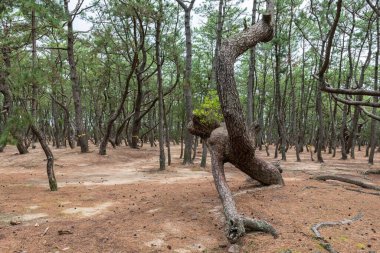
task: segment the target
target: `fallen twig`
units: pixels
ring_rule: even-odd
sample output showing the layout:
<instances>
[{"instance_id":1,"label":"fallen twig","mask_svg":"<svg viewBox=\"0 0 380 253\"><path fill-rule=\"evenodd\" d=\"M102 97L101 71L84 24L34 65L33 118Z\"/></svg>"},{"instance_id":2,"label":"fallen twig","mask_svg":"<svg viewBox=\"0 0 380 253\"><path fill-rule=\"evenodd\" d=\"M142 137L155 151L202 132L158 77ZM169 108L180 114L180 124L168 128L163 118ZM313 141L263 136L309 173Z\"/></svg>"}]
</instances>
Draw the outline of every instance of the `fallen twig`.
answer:
<instances>
[{"instance_id":1,"label":"fallen twig","mask_svg":"<svg viewBox=\"0 0 380 253\"><path fill-rule=\"evenodd\" d=\"M47 227L41 235L41 236L45 236L47 233L49 229L49 227Z\"/></svg>"},{"instance_id":2,"label":"fallen twig","mask_svg":"<svg viewBox=\"0 0 380 253\"><path fill-rule=\"evenodd\" d=\"M318 230L319 228L332 226L339 225L343 225L351 223L360 219L364 216L362 215L364 214L360 213L351 219L345 219L341 221L331 222L324 222L318 223L312 226L311 229L316 236L316 240L317 238L320 242L321 246L325 249L330 253L336 253L338 252L334 250L332 246L328 241L323 238Z\"/></svg>"}]
</instances>

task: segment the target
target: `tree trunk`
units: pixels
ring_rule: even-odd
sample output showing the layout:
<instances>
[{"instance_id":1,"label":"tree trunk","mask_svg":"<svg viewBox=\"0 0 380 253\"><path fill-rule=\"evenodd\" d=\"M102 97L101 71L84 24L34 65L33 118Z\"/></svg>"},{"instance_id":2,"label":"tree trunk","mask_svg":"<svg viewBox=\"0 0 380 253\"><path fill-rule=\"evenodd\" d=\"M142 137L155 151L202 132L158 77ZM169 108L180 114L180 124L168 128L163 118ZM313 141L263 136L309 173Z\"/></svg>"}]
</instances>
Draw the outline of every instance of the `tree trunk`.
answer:
<instances>
[{"instance_id":1,"label":"tree trunk","mask_svg":"<svg viewBox=\"0 0 380 253\"><path fill-rule=\"evenodd\" d=\"M212 64L211 83L211 87L213 90L216 86L216 75L215 77L216 71L216 62L217 56L219 53L220 48L221 44L223 28L224 20L225 6L224 1L226 0L219 0L218 14L217 18L216 35L216 43L214 52L214 56Z\"/></svg>"},{"instance_id":2,"label":"tree trunk","mask_svg":"<svg viewBox=\"0 0 380 253\"><path fill-rule=\"evenodd\" d=\"M280 55L279 57L280 51L280 46L277 42L275 45L275 93L276 115L276 119L278 131L279 143L281 154L281 159L285 161L286 161L286 137L285 118L285 114L284 109L281 102L281 98L280 77Z\"/></svg>"},{"instance_id":3,"label":"tree trunk","mask_svg":"<svg viewBox=\"0 0 380 253\"><path fill-rule=\"evenodd\" d=\"M65 11L67 16L67 48L68 60L70 67L70 78L72 86L72 90L74 103L75 119L75 124L76 134L78 138L78 142L81 148L81 152L85 153L89 151L88 144L88 138L84 124L82 108L81 93L81 89L77 73L76 62L74 54L74 44L73 21L74 17L70 13L68 6L69 0L64 0Z\"/></svg>"},{"instance_id":4,"label":"tree trunk","mask_svg":"<svg viewBox=\"0 0 380 253\"><path fill-rule=\"evenodd\" d=\"M181 125L181 132L180 136L181 148L180 157L179 157L180 159L183 158L184 148L184 127L185 123L184 120L186 119L183 119Z\"/></svg>"},{"instance_id":5,"label":"tree trunk","mask_svg":"<svg viewBox=\"0 0 380 253\"><path fill-rule=\"evenodd\" d=\"M347 154L349 149L347 141L347 133L346 135L347 127L347 123L348 105L344 105L342 121L341 139L342 159L345 160L347 159ZM349 35L348 48L347 50L348 54L349 68L345 84L346 89L350 87L351 80L353 75L352 51L351 49L352 47L352 38L355 27L355 22L354 22Z\"/></svg>"},{"instance_id":6,"label":"tree trunk","mask_svg":"<svg viewBox=\"0 0 380 253\"><path fill-rule=\"evenodd\" d=\"M254 110L254 104L253 95L255 91L254 92L255 68L255 62L256 64L255 57L255 48L250 48L249 51L249 73L248 77L247 98L247 123L249 128L253 123L254 119L253 115L254 113L253 108ZM256 18L256 4L257 6L256 0L254 0L253 2L252 13L252 17L251 15L252 20L251 25L254 25Z\"/></svg>"},{"instance_id":7,"label":"tree trunk","mask_svg":"<svg viewBox=\"0 0 380 253\"><path fill-rule=\"evenodd\" d=\"M257 23L248 29L222 43L216 66L217 88L223 114L225 121L225 125L203 133L202 128L198 128L200 121L194 119L189 123L188 128L192 133L207 139L207 144L210 151L212 162L212 168L215 184L223 204L227 227L227 237L231 242L235 242L253 227L248 224L253 224L256 229L276 235L275 230L266 222L246 218L238 214L232 195L225 178L223 166L224 162L229 162L254 179L265 185L278 184L283 184L283 180L281 175L279 169L259 158L255 157L255 147L253 139L250 138L239 97L234 76L234 65L236 58L246 51L260 42L269 42L273 37L273 29L271 25L271 19L272 15L264 15L263 20Z\"/></svg>"},{"instance_id":8,"label":"tree trunk","mask_svg":"<svg viewBox=\"0 0 380 253\"><path fill-rule=\"evenodd\" d=\"M376 20L376 35L377 33L376 40L376 51L375 58L374 79L374 91L378 90L379 74L379 65L380 45L380 26L379 24L380 22L378 17ZM376 140L377 134L376 135L377 126L376 128L377 123L375 119L372 118L371 120L370 145L370 150L368 163L373 165L374 160L374 156L376 144ZM373 98L373 102L377 103L378 102L378 98L379 97L375 96ZM373 114L376 114L376 108L373 108L372 111Z\"/></svg>"},{"instance_id":9,"label":"tree trunk","mask_svg":"<svg viewBox=\"0 0 380 253\"><path fill-rule=\"evenodd\" d=\"M293 145L294 143L296 154L296 158L299 163L301 161L299 151L299 143L298 139L299 131L297 121L297 115L296 110L297 112L296 87L296 83L293 79L292 55L292 45L291 41L292 35L292 29L294 13L293 0L291 3L290 21L288 35L288 57L287 61L289 70L289 77L291 89L291 100L292 102L290 110L291 120L291 134L290 134L292 141L291 145Z\"/></svg>"},{"instance_id":10,"label":"tree trunk","mask_svg":"<svg viewBox=\"0 0 380 253\"><path fill-rule=\"evenodd\" d=\"M170 110L171 106L169 106L169 110L167 111L165 107L165 103L163 103L164 107L163 106L164 118L164 123L165 135L165 139L167 150L167 156L168 166L172 165L171 164L171 158L170 141L170 132L169 130L170 126L168 124L168 114ZM165 157L165 154L164 155Z\"/></svg>"},{"instance_id":11,"label":"tree trunk","mask_svg":"<svg viewBox=\"0 0 380 253\"><path fill-rule=\"evenodd\" d=\"M201 160L200 167L204 168L206 167L207 155L207 150L208 152L206 142L205 140L202 140L202 155Z\"/></svg>"},{"instance_id":12,"label":"tree trunk","mask_svg":"<svg viewBox=\"0 0 380 253\"><path fill-rule=\"evenodd\" d=\"M49 182L49 186L51 191L57 191L58 187L57 186L57 182L54 173L54 157L52 152L48 145L45 137L41 131L35 125L34 121L36 121L37 105L37 79L33 75L32 88L32 94L31 113L32 123L30 124L30 128L34 136L36 136L39 141L42 148L43 149L47 159L47 173ZM32 10L32 67L34 71L37 58L36 43L36 31L35 12L36 11Z\"/></svg>"},{"instance_id":13,"label":"tree trunk","mask_svg":"<svg viewBox=\"0 0 380 253\"><path fill-rule=\"evenodd\" d=\"M263 68L264 66L263 73L263 82L262 80L263 87L260 91L259 106L258 119L258 123L261 130L262 131L259 131L257 135L256 146L258 146L260 151L261 149L262 151L262 145L264 140L265 132L269 130L264 127L264 109L266 101L266 94L267 74L267 56L265 53L264 57L264 61ZM271 115L267 115L267 120L270 116Z\"/></svg>"},{"instance_id":14,"label":"tree trunk","mask_svg":"<svg viewBox=\"0 0 380 253\"><path fill-rule=\"evenodd\" d=\"M359 107L355 106L354 111L354 115L352 121L352 127L351 134L349 140L349 146L351 147L351 151L350 154L352 159L355 159L355 148L357 141L357 134L359 134L358 127L359 115L361 110ZM357 82L357 88L360 89L362 88L364 83L365 71L369 65L372 54L372 38L371 34L370 27L368 27L366 38L369 36L368 43L369 43L368 48L369 48L366 60L362 66L361 69L359 80L359 82ZM357 95L355 100L358 101L362 101L363 97L362 95ZM363 47L364 45L364 40L362 46ZM360 58L360 52L358 57ZM371 24L372 22L368 23ZM362 51L362 49L359 50Z\"/></svg>"},{"instance_id":15,"label":"tree trunk","mask_svg":"<svg viewBox=\"0 0 380 253\"><path fill-rule=\"evenodd\" d=\"M36 119L37 107L37 97L38 89L36 77L36 73L35 71L37 66L36 65L37 53L36 46L36 42L37 28L35 10L33 6L32 8L32 25L31 29L32 49L32 72L31 70L32 76L32 89L31 110L31 116L35 119ZM32 139L32 147L35 148L35 143L34 145L35 140L35 136L33 134Z\"/></svg>"},{"instance_id":16,"label":"tree trunk","mask_svg":"<svg viewBox=\"0 0 380 253\"><path fill-rule=\"evenodd\" d=\"M46 139L43 135L36 127L34 124L31 124L31 129L33 133L37 138L39 141L42 148L43 149L47 159L47 173L49 182L49 186L51 191L57 191L58 189L57 183L54 172L54 158L53 154L46 141Z\"/></svg>"},{"instance_id":17,"label":"tree trunk","mask_svg":"<svg viewBox=\"0 0 380 253\"><path fill-rule=\"evenodd\" d=\"M161 16L163 13L162 0L159 0L159 10L158 15L156 23L156 37L155 35L156 43L156 50L157 72L157 78L158 98L159 96L158 103L158 126L159 148L160 152L159 159L159 170L165 170L165 151L164 144L165 146L164 133L164 119L165 115L164 106L163 94L162 79L162 71L161 54L160 50L161 50L160 44L161 38Z\"/></svg>"},{"instance_id":18,"label":"tree trunk","mask_svg":"<svg viewBox=\"0 0 380 253\"><path fill-rule=\"evenodd\" d=\"M198 142L198 137L195 137L195 139L193 143L193 151L192 162L195 160L197 152Z\"/></svg>"},{"instance_id":19,"label":"tree trunk","mask_svg":"<svg viewBox=\"0 0 380 253\"><path fill-rule=\"evenodd\" d=\"M182 0L176 0L181 6L185 12L185 31L186 59L185 63L186 63L185 69L183 89L184 93L185 109L185 121L188 122L192 120L192 112L193 108L192 101L191 82L192 60L192 47L191 28L190 24L191 20L191 11L193 7L195 0L191 0L190 5L186 6ZM185 147L183 157L183 164L192 164L191 149L192 151L193 137L189 131L185 131L184 141Z\"/></svg>"}]
</instances>

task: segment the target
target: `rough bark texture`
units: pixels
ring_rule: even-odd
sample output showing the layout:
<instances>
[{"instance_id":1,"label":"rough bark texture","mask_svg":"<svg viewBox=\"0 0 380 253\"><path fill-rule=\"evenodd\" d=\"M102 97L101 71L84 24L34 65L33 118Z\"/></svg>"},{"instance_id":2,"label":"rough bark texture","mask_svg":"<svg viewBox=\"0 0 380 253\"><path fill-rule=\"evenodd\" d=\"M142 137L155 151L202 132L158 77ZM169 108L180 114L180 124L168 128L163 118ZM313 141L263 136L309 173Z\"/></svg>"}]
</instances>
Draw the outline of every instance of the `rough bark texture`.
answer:
<instances>
[{"instance_id":1,"label":"rough bark texture","mask_svg":"<svg viewBox=\"0 0 380 253\"><path fill-rule=\"evenodd\" d=\"M214 58L212 64L211 83L211 87L214 88L216 87L216 78L215 73L216 75L216 62L217 56L219 53L220 47L221 45L223 28L225 16L225 0L219 0L218 14L217 18L216 33L216 41L214 53Z\"/></svg>"},{"instance_id":2,"label":"rough bark texture","mask_svg":"<svg viewBox=\"0 0 380 253\"><path fill-rule=\"evenodd\" d=\"M379 70L380 40L379 36L380 38L379 17L376 21L376 35L377 33L376 40L376 50L374 76L374 91L378 90L378 85L379 75L378 77ZM371 122L370 143L370 151L368 163L373 165L374 159L375 148L376 142L376 124L377 124L375 119L372 119ZM378 102L378 97L373 97L373 102L376 103ZM374 107L372 110L372 114L376 114L376 110Z\"/></svg>"},{"instance_id":3,"label":"rough bark texture","mask_svg":"<svg viewBox=\"0 0 380 253\"><path fill-rule=\"evenodd\" d=\"M185 69L183 89L185 102L185 116L186 122L192 121L192 112L193 108L192 103L191 80L192 60L192 49L191 28L190 24L191 18L191 11L193 7L195 0L191 0L189 6L186 6L182 0L176 0L181 7L182 7L185 12L185 27L186 49L186 65ZM185 143L185 147L183 155L184 160L183 161L184 164L192 164L191 153L193 140L193 136L187 131L185 131L184 141Z\"/></svg>"},{"instance_id":4,"label":"rough bark texture","mask_svg":"<svg viewBox=\"0 0 380 253\"><path fill-rule=\"evenodd\" d=\"M321 66L318 74L319 80L319 88L317 91L316 105L317 109L319 125L318 126L318 133L317 152L317 156L318 162L324 163L321 152L323 147L325 135L324 132L322 104L322 96L321 92L324 86L324 75L328 68L330 62L331 50L335 32L339 21L341 12L342 4L342 0L337 0L337 7L336 14L334 18L334 21L328 34L327 41L326 50L324 50L325 44L324 40L322 44L321 55L324 55L324 59L322 63L322 57L321 60Z\"/></svg>"},{"instance_id":5,"label":"rough bark texture","mask_svg":"<svg viewBox=\"0 0 380 253\"><path fill-rule=\"evenodd\" d=\"M81 148L81 152L84 153L89 151L88 144L88 138L85 127L83 119L82 105L81 100L81 90L76 66L76 62L74 54L74 43L73 20L73 15L69 12L68 5L68 0L63 1L65 5L65 9L68 21L67 22L67 46L68 60L70 67L70 78L72 86L72 90L74 103L75 115L75 122L76 134L78 138L78 142Z\"/></svg>"},{"instance_id":6,"label":"rough bark texture","mask_svg":"<svg viewBox=\"0 0 380 253\"><path fill-rule=\"evenodd\" d=\"M203 139L202 144L202 155L201 160L200 167L204 168L206 167L207 155L207 146L205 141Z\"/></svg>"},{"instance_id":7,"label":"rough bark texture","mask_svg":"<svg viewBox=\"0 0 380 253\"><path fill-rule=\"evenodd\" d=\"M248 76L247 93L247 122L248 126L252 125L254 120L254 101L253 96L254 90L255 70L255 62L256 64L255 55L255 50L256 49L252 48L248 50L250 55L249 60L249 72ZM253 1L252 14L252 21L251 25L255 25L254 24L256 20L256 9L257 5L256 0Z\"/></svg>"},{"instance_id":8,"label":"rough bark texture","mask_svg":"<svg viewBox=\"0 0 380 253\"><path fill-rule=\"evenodd\" d=\"M236 36L229 39L222 44L216 63L216 71L218 93L225 122L226 123L212 131L212 125L196 124L203 121L195 119L189 123L188 128L191 133L207 140L207 144L211 155L212 166L212 170L216 187L223 204L227 228L227 237L231 242L235 242L246 233L250 231L263 231L276 236L276 232L272 226L264 221L255 220L243 217L237 211L234 200L225 178L224 171L224 163L229 162L254 179L265 185L278 184L282 185L284 183L279 169L276 167L255 156L254 133L250 137L239 98L234 77L234 64L237 57L260 42L267 42L271 40L273 36L273 29L271 25L271 15L264 15L264 19Z\"/></svg>"},{"instance_id":9,"label":"rough bark texture","mask_svg":"<svg viewBox=\"0 0 380 253\"><path fill-rule=\"evenodd\" d=\"M158 120L159 126L158 128L159 146L160 153L159 158L159 170L165 170L165 156L164 141L165 143L164 136L164 119L165 115L164 111L163 88L162 72L161 49L160 41L161 41L161 17L163 9L162 0L159 0L159 16L157 17L156 28L156 37L155 35L156 43L156 50L157 72L157 76L158 102Z\"/></svg>"}]
</instances>

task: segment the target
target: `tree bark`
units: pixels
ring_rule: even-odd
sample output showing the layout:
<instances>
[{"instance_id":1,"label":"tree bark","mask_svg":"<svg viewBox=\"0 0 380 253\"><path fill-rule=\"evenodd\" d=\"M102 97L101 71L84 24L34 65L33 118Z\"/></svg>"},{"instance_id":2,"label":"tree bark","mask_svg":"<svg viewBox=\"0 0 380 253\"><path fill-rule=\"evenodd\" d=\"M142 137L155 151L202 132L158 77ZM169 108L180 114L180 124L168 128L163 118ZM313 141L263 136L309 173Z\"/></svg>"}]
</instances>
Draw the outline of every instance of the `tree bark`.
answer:
<instances>
[{"instance_id":1,"label":"tree bark","mask_svg":"<svg viewBox=\"0 0 380 253\"><path fill-rule=\"evenodd\" d=\"M189 131L207 140L212 162L212 168L215 184L223 204L227 228L227 237L231 242L235 242L252 228L247 224L254 224L256 229L276 235L275 230L266 222L249 219L238 214L231 192L226 182L224 171L224 163L229 162L252 178L265 185L276 184L283 184L283 180L279 169L259 158L255 157L255 153L254 136L251 140L241 106L234 76L234 64L237 57L252 47L261 42L269 42L273 37L273 28L271 24L272 15L264 15L262 20L241 33L223 42L218 56L216 65L217 89L225 122L226 123L212 131L216 127L205 128L197 123L201 121L193 119L188 126Z\"/></svg>"},{"instance_id":2,"label":"tree bark","mask_svg":"<svg viewBox=\"0 0 380 253\"><path fill-rule=\"evenodd\" d=\"M376 91L378 90L379 74L379 65L380 45L380 26L379 24L380 22L378 17L376 20L376 35L377 33L376 40L376 51L375 58L374 79L374 90ZM376 133L377 127L376 128L377 122L378 121L372 118L371 121L371 126L370 131L371 129L370 136L370 150L368 162L369 164L373 164L374 160L374 156L376 143L376 137L377 137ZM378 101L378 97L374 96L376 97L373 97L373 102L377 103ZM376 108L372 108L372 114L376 114Z\"/></svg>"},{"instance_id":3,"label":"tree bark","mask_svg":"<svg viewBox=\"0 0 380 253\"><path fill-rule=\"evenodd\" d=\"M78 142L81 148L81 152L85 153L89 151L88 144L88 138L86 130L84 123L82 103L81 96L81 89L78 76L74 52L74 42L73 21L75 17L76 13L72 14L69 10L68 6L69 0L64 0L64 5L67 18L67 48L68 60L70 67L70 78L72 86L72 90L74 103L75 118L75 122L76 134L78 138Z\"/></svg>"},{"instance_id":4,"label":"tree bark","mask_svg":"<svg viewBox=\"0 0 380 253\"><path fill-rule=\"evenodd\" d=\"M165 141L167 149L167 156L168 166L172 165L171 164L171 157L170 140L170 132L169 130L170 126L168 123L168 115L171 108L171 104L169 107L169 110L166 110L165 103L163 103L164 121L165 137ZM165 153L164 156L165 158Z\"/></svg>"},{"instance_id":5,"label":"tree bark","mask_svg":"<svg viewBox=\"0 0 380 253\"><path fill-rule=\"evenodd\" d=\"M219 0L218 12L216 30L216 43L214 52L214 56L212 64L211 83L211 88L215 89L216 85L216 75L215 77L216 71L216 62L217 56L219 53L220 48L222 39L222 35L224 22L225 4L225 0Z\"/></svg>"},{"instance_id":6,"label":"tree bark","mask_svg":"<svg viewBox=\"0 0 380 253\"><path fill-rule=\"evenodd\" d=\"M208 149L207 148L206 141L204 140L202 140L202 155L201 160L200 167L205 168L206 166L207 157L207 153Z\"/></svg>"},{"instance_id":7,"label":"tree bark","mask_svg":"<svg viewBox=\"0 0 380 253\"><path fill-rule=\"evenodd\" d=\"M52 152L48 145L45 137L42 132L36 126L34 122L37 120L36 117L38 101L37 90L37 81L35 76L33 76L32 87L32 94L31 113L32 123L30 124L30 128L34 136L36 136L39 141L42 148L43 149L47 159L47 173L49 182L49 186L51 191L58 191L57 182L54 173L54 157ZM35 12L33 8L32 13L32 67L35 71L35 65L37 60L36 39L36 29Z\"/></svg>"},{"instance_id":8,"label":"tree bark","mask_svg":"<svg viewBox=\"0 0 380 253\"><path fill-rule=\"evenodd\" d=\"M189 6L186 6L182 0L176 0L181 7L182 7L185 12L185 31L186 59L185 63L186 63L185 69L183 89L184 93L185 107L185 122L188 122L192 120L192 112L193 108L192 101L191 82L192 60L192 47L191 28L190 24L191 20L191 11L193 7L195 0L191 0ZM193 137L189 131L185 131L184 141L185 146L183 156L183 164L192 164L191 150L192 152Z\"/></svg>"},{"instance_id":9,"label":"tree bark","mask_svg":"<svg viewBox=\"0 0 380 253\"><path fill-rule=\"evenodd\" d=\"M255 69L256 60L255 57L255 48L251 48L250 50L249 48L249 68L247 94L247 123L249 128L253 123L254 119L254 103L253 96L255 91L254 91ZM257 8L256 10L257 5L256 0L254 0L253 2L252 13L252 17L251 15L252 20L251 25L254 25L256 20L256 14Z\"/></svg>"},{"instance_id":10,"label":"tree bark","mask_svg":"<svg viewBox=\"0 0 380 253\"><path fill-rule=\"evenodd\" d=\"M361 108L357 106L355 106L354 111L354 115L352 121L352 127L350 135L348 142L348 146L351 150L350 155L352 159L355 159L355 148L357 140L358 128L359 115L360 115ZM369 45L368 46L368 52L367 57L363 65L362 64L359 80L359 82L357 82L357 88L360 89L362 88L364 83L365 71L369 65L372 54L372 49L371 51L372 43L372 39L370 27L372 21L370 20L367 28L367 32L365 38L369 38L368 41ZM355 100L359 102L363 101L363 96L361 95L357 95ZM366 40L364 40L359 53L358 58L360 58L362 49Z\"/></svg>"},{"instance_id":11,"label":"tree bark","mask_svg":"<svg viewBox=\"0 0 380 253\"><path fill-rule=\"evenodd\" d=\"M286 160L286 137L285 118L285 114L283 106L283 103L281 103L281 98L280 77L280 56L279 56L281 48L279 44L277 42L275 45L275 98L276 110L275 112L278 131L278 135L279 139L278 142L280 147L281 155L281 160L287 161Z\"/></svg>"},{"instance_id":12,"label":"tree bark","mask_svg":"<svg viewBox=\"0 0 380 253\"><path fill-rule=\"evenodd\" d=\"M322 45L320 62L320 66L318 74L318 81L319 87L317 91L316 106L317 111L318 115L318 119L319 123L318 128L317 154L318 162L322 163L324 162L322 156L322 150L324 143L325 134L324 133L323 116L322 105L323 107L322 100L322 96L321 91L325 85L324 80L324 75L328 68L329 67L331 52L332 45L335 33L340 17L342 5L342 0L338 0L337 4L337 8L335 17L327 36L327 45L325 40L322 41ZM322 60L322 56L324 56L324 60Z\"/></svg>"},{"instance_id":13,"label":"tree bark","mask_svg":"<svg viewBox=\"0 0 380 253\"><path fill-rule=\"evenodd\" d=\"M156 48L157 76L158 100L158 126L159 148L160 152L159 159L159 170L165 170L165 151L164 144L165 146L164 133L164 119L165 115L164 108L163 92L162 81L162 67L161 54L160 50L161 50L160 44L161 38L161 20L163 12L162 0L159 0L159 8L158 15L156 23L156 37L155 35Z\"/></svg>"},{"instance_id":14,"label":"tree bark","mask_svg":"<svg viewBox=\"0 0 380 253\"><path fill-rule=\"evenodd\" d=\"M31 124L31 129L34 135L36 136L39 141L42 148L43 149L47 159L47 172L50 190L53 191L57 191L58 189L57 183L54 172L54 158L53 154L46 141L46 139L43 135L41 131L37 129L37 127L33 124Z\"/></svg>"}]
</instances>

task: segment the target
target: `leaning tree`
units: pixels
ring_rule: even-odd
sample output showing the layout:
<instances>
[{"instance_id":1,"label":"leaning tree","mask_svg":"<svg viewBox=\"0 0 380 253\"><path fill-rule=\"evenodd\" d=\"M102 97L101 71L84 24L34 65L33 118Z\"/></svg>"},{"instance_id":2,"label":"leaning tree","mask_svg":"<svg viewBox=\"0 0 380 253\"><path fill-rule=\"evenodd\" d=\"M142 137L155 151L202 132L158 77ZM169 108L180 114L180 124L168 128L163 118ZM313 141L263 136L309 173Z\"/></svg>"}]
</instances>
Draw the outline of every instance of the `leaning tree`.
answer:
<instances>
[{"instance_id":1,"label":"leaning tree","mask_svg":"<svg viewBox=\"0 0 380 253\"><path fill-rule=\"evenodd\" d=\"M282 176L279 168L255 156L255 134L249 133L250 131L244 118L242 106L241 106L234 76L234 64L237 58L249 49L261 42L268 42L273 38L274 32L272 21L273 9L273 3L269 0L267 4L267 14L263 15L262 20L235 36L223 42L216 60L216 77L218 94L225 123L212 122L195 115L192 120L188 125L189 131L193 134L199 136L205 140L211 155L212 165L212 171L216 187L223 204L226 221L227 237L229 241L233 243L250 231L262 231L277 236L276 230L266 221L245 217L238 213L231 191L226 181L224 170L224 163L229 162L252 178L264 185L284 184Z\"/></svg>"}]
</instances>

